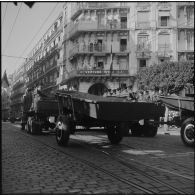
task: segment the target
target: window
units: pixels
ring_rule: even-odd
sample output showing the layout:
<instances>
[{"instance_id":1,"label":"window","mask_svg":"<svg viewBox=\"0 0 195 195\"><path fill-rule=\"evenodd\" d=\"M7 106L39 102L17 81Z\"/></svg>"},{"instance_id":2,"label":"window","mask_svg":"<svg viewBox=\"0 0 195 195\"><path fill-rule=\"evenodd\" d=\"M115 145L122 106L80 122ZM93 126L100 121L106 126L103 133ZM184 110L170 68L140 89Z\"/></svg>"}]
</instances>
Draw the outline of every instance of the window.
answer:
<instances>
[{"instance_id":1,"label":"window","mask_svg":"<svg viewBox=\"0 0 195 195\"><path fill-rule=\"evenodd\" d=\"M126 29L127 27L127 17L121 17L121 28Z\"/></svg>"},{"instance_id":2,"label":"window","mask_svg":"<svg viewBox=\"0 0 195 195\"><path fill-rule=\"evenodd\" d=\"M159 34L158 41L158 49L164 51L168 50L169 48L170 50L170 35L168 34Z\"/></svg>"},{"instance_id":3,"label":"window","mask_svg":"<svg viewBox=\"0 0 195 195\"><path fill-rule=\"evenodd\" d=\"M140 59L139 64L140 69L141 68L146 67L146 59Z\"/></svg>"},{"instance_id":4,"label":"window","mask_svg":"<svg viewBox=\"0 0 195 195\"><path fill-rule=\"evenodd\" d=\"M127 50L127 39L121 39L120 42L120 51L124 51Z\"/></svg>"},{"instance_id":5,"label":"window","mask_svg":"<svg viewBox=\"0 0 195 195\"><path fill-rule=\"evenodd\" d=\"M99 61L97 65L98 65L98 69L103 69L104 66L102 61Z\"/></svg>"},{"instance_id":6,"label":"window","mask_svg":"<svg viewBox=\"0 0 195 195\"><path fill-rule=\"evenodd\" d=\"M168 26L168 17L166 16L161 16L161 18L160 22L161 26Z\"/></svg>"}]
</instances>

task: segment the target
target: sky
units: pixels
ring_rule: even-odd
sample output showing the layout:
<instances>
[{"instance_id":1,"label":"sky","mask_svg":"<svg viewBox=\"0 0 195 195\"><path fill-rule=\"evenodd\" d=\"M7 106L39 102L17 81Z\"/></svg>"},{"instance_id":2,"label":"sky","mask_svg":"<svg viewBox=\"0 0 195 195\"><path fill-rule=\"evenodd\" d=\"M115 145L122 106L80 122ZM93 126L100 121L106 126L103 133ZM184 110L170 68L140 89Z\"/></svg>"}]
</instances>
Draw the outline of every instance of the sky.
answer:
<instances>
[{"instance_id":1,"label":"sky","mask_svg":"<svg viewBox=\"0 0 195 195\"><path fill-rule=\"evenodd\" d=\"M32 8L30 8L22 2L18 2L17 6L12 2L1 2L1 62L1 78L5 70L6 70L7 75L12 74L16 70L24 63L25 59L19 58L5 57L8 56L14 56L19 57L22 55L24 58L28 56L28 55L36 44L41 38L52 24L55 20L62 10L64 2L35 2ZM37 32L40 30L39 34Z\"/></svg>"}]
</instances>

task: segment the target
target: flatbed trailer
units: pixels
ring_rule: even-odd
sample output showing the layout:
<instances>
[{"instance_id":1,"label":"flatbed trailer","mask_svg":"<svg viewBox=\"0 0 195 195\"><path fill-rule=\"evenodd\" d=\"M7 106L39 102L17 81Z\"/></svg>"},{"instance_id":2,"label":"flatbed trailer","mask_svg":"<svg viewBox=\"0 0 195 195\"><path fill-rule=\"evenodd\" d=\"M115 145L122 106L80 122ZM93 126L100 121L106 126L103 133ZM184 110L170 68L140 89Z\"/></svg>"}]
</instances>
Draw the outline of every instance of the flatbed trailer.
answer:
<instances>
[{"instance_id":1,"label":"flatbed trailer","mask_svg":"<svg viewBox=\"0 0 195 195\"><path fill-rule=\"evenodd\" d=\"M175 95L171 95L169 96L160 96L160 99L163 103L166 106L171 110L178 111L179 113L179 118L176 123L169 123L168 121L168 124L179 126L181 127L181 131L180 132L181 138L184 144L188 146L194 146L194 136L195 138L194 129L194 97L184 97Z\"/></svg>"},{"instance_id":2,"label":"flatbed trailer","mask_svg":"<svg viewBox=\"0 0 195 195\"><path fill-rule=\"evenodd\" d=\"M118 144L122 139L125 133L131 129L132 135L139 136L143 135L149 137L154 137L157 133L158 126L160 117L164 116L164 107L160 103L142 102L132 102L128 100L115 97L105 97L74 91L70 91L60 90L56 92L55 96L58 102L59 114L56 125L56 140L59 145L67 145L69 140L69 135L74 134L78 126L83 126L88 128L93 127L102 127L107 132L108 138L112 144ZM140 121L145 122L140 125Z\"/></svg>"}]
</instances>

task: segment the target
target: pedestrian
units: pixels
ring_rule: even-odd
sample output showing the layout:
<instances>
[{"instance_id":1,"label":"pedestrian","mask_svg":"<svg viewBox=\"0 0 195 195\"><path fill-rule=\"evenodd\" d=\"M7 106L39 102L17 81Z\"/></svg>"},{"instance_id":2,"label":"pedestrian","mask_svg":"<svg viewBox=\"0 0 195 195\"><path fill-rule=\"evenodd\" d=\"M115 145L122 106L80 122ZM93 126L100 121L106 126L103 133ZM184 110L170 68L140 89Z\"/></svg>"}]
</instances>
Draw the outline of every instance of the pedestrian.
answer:
<instances>
[{"instance_id":1,"label":"pedestrian","mask_svg":"<svg viewBox=\"0 0 195 195\"><path fill-rule=\"evenodd\" d=\"M147 90L145 91L144 92L144 101L149 102L150 100L149 91Z\"/></svg>"},{"instance_id":2,"label":"pedestrian","mask_svg":"<svg viewBox=\"0 0 195 195\"><path fill-rule=\"evenodd\" d=\"M108 95L108 89L105 89L103 96L103 97L107 97Z\"/></svg>"},{"instance_id":3,"label":"pedestrian","mask_svg":"<svg viewBox=\"0 0 195 195\"><path fill-rule=\"evenodd\" d=\"M128 92L126 85L121 92L120 98L121 97L125 98L129 97L129 90Z\"/></svg>"},{"instance_id":4,"label":"pedestrian","mask_svg":"<svg viewBox=\"0 0 195 195\"><path fill-rule=\"evenodd\" d=\"M116 91L116 97L120 97L121 89L122 88L117 88Z\"/></svg>"},{"instance_id":5,"label":"pedestrian","mask_svg":"<svg viewBox=\"0 0 195 195\"><path fill-rule=\"evenodd\" d=\"M168 122L169 114L169 109L166 105L165 110L164 122L167 123ZM164 134L169 134L168 129L169 131L169 128L167 124L164 124Z\"/></svg>"},{"instance_id":6,"label":"pedestrian","mask_svg":"<svg viewBox=\"0 0 195 195\"><path fill-rule=\"evenodd\" d=\"M116 97L117 93L116 95L116 89L113 89L113 91L112 96Z\"/></svg>"},{"instance_id":7,"label":"pedestrian","mask_svg":"<svg viewBox=\"0 0 195 195\"><path fill-rule=\"evenodd\" d=\"M143 102L144 101L143 92L144 91L139 91L138 94L138 102Z\"/></svg>"}]
</instances>

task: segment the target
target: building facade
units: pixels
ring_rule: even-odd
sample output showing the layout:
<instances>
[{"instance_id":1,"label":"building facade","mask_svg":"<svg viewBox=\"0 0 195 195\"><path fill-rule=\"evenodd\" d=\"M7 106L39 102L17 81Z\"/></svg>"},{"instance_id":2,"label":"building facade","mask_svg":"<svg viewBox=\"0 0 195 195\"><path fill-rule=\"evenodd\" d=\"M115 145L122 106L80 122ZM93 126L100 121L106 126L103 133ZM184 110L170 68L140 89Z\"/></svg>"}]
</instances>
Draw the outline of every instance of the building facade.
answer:
<instances>
[{"instance_id":1,"label":"building facade","mask_svg":"<svg viewBox=\"0 0 195 195\"><path fill-rule=\"evenodd\" d=\"M41 85L44 93L48 94L52 93L57 89L60 82L60 69L62 65L62 60L63 60L62 56L63 54L62 50L63 32L62 24L63 22L63 13L60 13L56 20L53 23L41 39L36 45L29 55L27 60L26 63L27 83L27 87L29 88L33 88L39 85Z\"/></svg>"},{"instance_id":2,"label":"building facade","mask_svg":"<svg viewBox=\"0 0 195 195\"><path fill-rule=\"evenodd\" d=\"M178 48L177 46L178 59L179 61L184 60L194 60L194 2L178 2L177 5L177 18L178 24L177 28L178 38Z\"/></svg>"},{"instance_id":3,"label":"building facade","mask_svg":"<svg viewBox=\"0 0 195 195\"><path fill-rule=\"evenodd\" d=\"M64 14L68 19L65 25L65 42L66 52L64 56L66 64L65 77L64 83L75 88L80 91L87 92L94 94L103 95L105 88L117 88L122 85L132 85L134 78L130 73L131 70L129 66L130 46L130 24L129 20L130 8L123 3L104 3L96 2L92 3L80 2L81 3L76 3L70 8L67 4L66 10L71 10L68 14Z\"/></svg>"},{"instance_id":4,"label":"building facade","mask_svg":"<svg viewBox=\"0 0 195 195\"><path fill-rule=\"evenodd\" d=\"M1 80L1 109L2 117L3 121L5 121L9 118L10 106L10 95L11 91L10 87L10 83L7 77L6 71L5 71L3 76Z\"/></svg>"},{"instance_id":5,"label":"building facade","mask_svg":"<svg viewBox=\"0 0 195 195\"><path fill-rule=\"evenodd\" d=\"M22 110L23 95L24 95L26 87L25 78L26 73L25 72L25 64L22 64L17 71L14 72L13 76L12 89L10 99L10 119L13 121L17 119L19 120L21 118Z\"/></svg>"},{"instance_id":6,"label":"building facade","mask_svg":"<svg viewBox=\"0 0 195 195\"><path fill-rule=\"evenodd\" d=\"M30 53L25 64L25 68L26 76L25 80L28 88L33 88L38 85L42 85L42 90L47 94L53 93L56 89L65 88L74 88L79 91L102 95L107 88L115 89L119 87L128 86L134 86L136 89L136 73L142 68L167 61L194 60L194 2L70 2L65 2L62 11Z\"/></svg>"},{"instance_id":7,"label":"building facade","mask_svg":"<svg viewBox=\"0 0 195 195\"><path fill-rule=\"evenodd\" d=\"M65 30L64 43L64 61L65 66L64 73L64 78L62 83L75 88L80 91L98 94L102 94L105 88L117 88L126 85L134 85L135 76L138 70L141 68L166 61L190 60L194 59L194 2L103 2L79 2L77 3L67 3L64 7L65 22L64 26Z\"/></svg>"}]
</instances>

